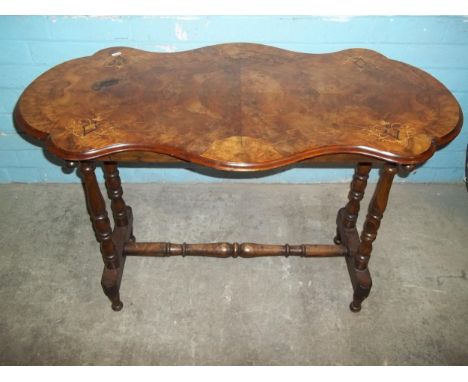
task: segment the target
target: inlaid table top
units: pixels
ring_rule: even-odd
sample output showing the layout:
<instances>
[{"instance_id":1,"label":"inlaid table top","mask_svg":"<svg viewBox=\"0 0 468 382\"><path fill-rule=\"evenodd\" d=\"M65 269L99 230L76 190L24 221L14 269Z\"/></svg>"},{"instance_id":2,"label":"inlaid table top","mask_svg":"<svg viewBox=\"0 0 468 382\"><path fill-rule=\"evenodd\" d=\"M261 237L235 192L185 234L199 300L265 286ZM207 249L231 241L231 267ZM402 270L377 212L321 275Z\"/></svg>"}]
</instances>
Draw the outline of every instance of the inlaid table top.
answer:
<instances>
[{"instance_id":1,"label":"inlaid table top","mask_svg":"<svg viewBox=\"0 0 468 382\"><path fill-rule=\"evenodd\" d=\"M16 124L29 135L45 141L46 148L65 160L87 160L126 151L166 154L180 159L220 169L238 171L271 169L325 154L357 154L401 164L414 164L426 161L436 149L452 140L458 133L462 124L462 112L456 100L443 84L421 70L367 49L350 49L328 54L310 54L294 52L257 44L238 43L217 45L178 53L156 53L121 47L104 49L91 56L72 60L54 67L35 80L23 93L15 109Z\"/></svg>"}]
</instances>

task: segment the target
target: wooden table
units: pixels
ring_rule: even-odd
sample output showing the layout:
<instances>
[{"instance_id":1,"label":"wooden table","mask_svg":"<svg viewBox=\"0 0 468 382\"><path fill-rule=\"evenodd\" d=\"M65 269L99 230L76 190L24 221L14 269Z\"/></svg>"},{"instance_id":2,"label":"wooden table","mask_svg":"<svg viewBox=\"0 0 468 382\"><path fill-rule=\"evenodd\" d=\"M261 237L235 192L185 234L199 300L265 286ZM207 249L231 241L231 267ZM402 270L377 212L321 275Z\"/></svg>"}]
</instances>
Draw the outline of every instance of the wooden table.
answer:
<instances>
[{"instance_id":1,"label":"wooden table","mask_svg":"<svg viewBox=\"0 0 468 382\"><path fill-rule=\"evenodd\" d=\"M88 209L105 265L101 284L115 311L122 309L119 292L125 260L128 256L214 256L218 257L293 256L311 257L342 256L346 259L354 293L350 308L356 312L369 294L372 284L368 266L372 248L387 202L393 178L400 171L408 171L430 158L434 152L455 138L462 126L462 112L456 100L442 84L425 72L367 49L351 49L329 54L304 54L256 44L237 43L218 45L177 53L153 53L122 47L104 49L91 56L68 61L53 68L39 77L25 90L17 104L14 115L17 127L30 136L42 141L45 149L74 166L79 166L83 181ZM338 211L335 244L319 245L280 245L245 243L175 244L166 242L138 243L133 235L132 209L124 203L117 166L119 162L192 163L227 171L262 171L302 163L333 163L337 165L356 165L347 204ZM371 167L381 167L381 172L360 236L355 225ZM96 164L102 164L114 222L112 228L95 174Z\"/></svg>"}]
</instances>

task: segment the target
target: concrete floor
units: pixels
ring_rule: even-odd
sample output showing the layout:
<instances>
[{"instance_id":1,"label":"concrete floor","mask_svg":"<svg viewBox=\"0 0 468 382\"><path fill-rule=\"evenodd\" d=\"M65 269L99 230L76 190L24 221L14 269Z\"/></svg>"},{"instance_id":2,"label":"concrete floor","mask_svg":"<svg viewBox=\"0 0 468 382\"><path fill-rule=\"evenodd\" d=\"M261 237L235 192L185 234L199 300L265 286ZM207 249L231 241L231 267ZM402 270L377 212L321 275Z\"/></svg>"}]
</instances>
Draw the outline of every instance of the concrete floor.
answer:
<instances>
[{"instance_id":1,"label":"concrete floor","mask_svg":"<svg viewBox=\"0 0 468 382\"><path fill-rule=\"evenodd\" d=\"M118 313L113 312L100 287L102 263L86 211L81 185L10 184L0 186L1 265L0 270L0 363L4 365L84 364L99 365L280 365L394 365L468 364L468 195L463 185L395 185L370 264L374 287L361 312L353 315L348 308L352 292L344 260L339 258L319 259L287 258L229 259L201 258L130 258L127 262L121 291L125 309ZM189 185L134 184L126 186L124 196L136 216L135 235L139 241L171 240L175 242L252 241L270 243L332 243L336 210L345 202L348 186L344 184L300 185L243 185L239 184Z\"/></svg>"}]
</instances>

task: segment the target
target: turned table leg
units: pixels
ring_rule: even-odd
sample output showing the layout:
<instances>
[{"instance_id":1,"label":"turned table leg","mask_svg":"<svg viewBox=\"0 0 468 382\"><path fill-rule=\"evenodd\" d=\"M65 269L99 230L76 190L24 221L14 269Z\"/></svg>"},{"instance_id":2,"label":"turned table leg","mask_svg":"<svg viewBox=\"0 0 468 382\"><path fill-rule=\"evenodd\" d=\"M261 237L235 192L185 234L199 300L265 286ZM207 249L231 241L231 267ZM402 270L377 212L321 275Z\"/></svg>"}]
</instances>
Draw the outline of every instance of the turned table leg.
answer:
<instances>
[{"instance_id":1,"label":"turned table leg","mask_svg":"<svg viewBox=\"0 0 468 382\"><path fill-rule=\"evenodd\" d=\"M368 269L368 264L372 249L372 244L376 238L382 217L387 205L389 194L394 177L398 170L396 166L391 164L385 164L383 168L368 208L368 213L360 236L360 240L356 255L354 257L354 269L356 280L354 287L354 291L353 300L350 305L350 309L355 312L360 311L362 302L369 294L372 285Z\"/></svg>"},{"instance_id":2,"label":"turned table leg","mask_svg":"<svg viewBox=\"0 0 468 382\"><path fill-rule=\"evenodd\" d=\"M127 207L122 197L123 193L120 176L119 175L118 166L116 162L104 162L103 167L106 187L109 199L111 200L111 208L115 224L120 227L127 226L129 225L129 220L127 210L131 209L128 205ZM135 242L135 238L133 235L133 230L131 227L129 242Z\"/></svg>"},{"instance_id":3,"label":"turned table leg","mask_svg":"<svg viewBox=\"0 0 468 382\"><path fill-rule=\"evenodd\" d=\"M80 164L88 210L96 237L100 244L100 248L105 267L101 284L105 293L112 302L112 309L117 311L122 309L123 305L120 299L119 291L121 274L123 266L123 259L116 246L113 239L113 233L104 202L95 174L95 162L81 162Z\"/></svg>"},{"instance_id":4,"label":"turned table leg","mask_svg":"<svg viewBox=\"0 0 468 382\"><path fill-rule=\"evenodd\" d=\"M335 244L341 244L342 240L340 230L340 225L347 230L354 230L356 225L360 208L360 202L363 198L372 164L370 163L358 163L355 169L355 171L348 196L348 202L342 212L341 220L337 225L336 235L334 239Z\"/></svg>"}]
</instances>

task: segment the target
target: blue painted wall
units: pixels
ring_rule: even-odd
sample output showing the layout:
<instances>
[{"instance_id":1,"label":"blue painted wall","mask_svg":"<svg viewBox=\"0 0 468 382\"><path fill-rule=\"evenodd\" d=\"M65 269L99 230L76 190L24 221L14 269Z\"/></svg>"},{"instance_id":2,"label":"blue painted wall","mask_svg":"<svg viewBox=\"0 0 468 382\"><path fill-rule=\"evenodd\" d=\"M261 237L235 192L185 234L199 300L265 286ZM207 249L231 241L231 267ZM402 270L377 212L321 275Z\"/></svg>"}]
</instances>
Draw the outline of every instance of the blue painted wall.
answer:
<instances>
[{"instance_id":1,"label":"blue painted wall","mask_svg":"<svg viewBox=\"0 0 468 382\"><path fill-rule=\"evenodd\" d=\"M25 87L40 73L65 60L93 53L108 46L130 46L152 51L179 51L222 42L258 42L303 52L328 52L354 47L363 47L376 50L390 57L419 67L434 75L454 93L468 117L468 18L460 17L351 17L235 16L185 17L105 17L1 16L0 24L0 182L78 182L76 175L65 175L58 166L45 158L41 149L28 143L13 127L11 115L15 102ZM413 182L461 182L464 174L464 152L468 139L466 126L458 138L410 176L398 181ZM223 182L227 179L189 170L124 168L121 173L125 181L145 182L149 181L168 182ZM242 181L257 182L291 182L296 183L349 181L350 170L311 170L298 168ZM239 181L236 176L226 181Z\"/></svg>"}]
</instances>

